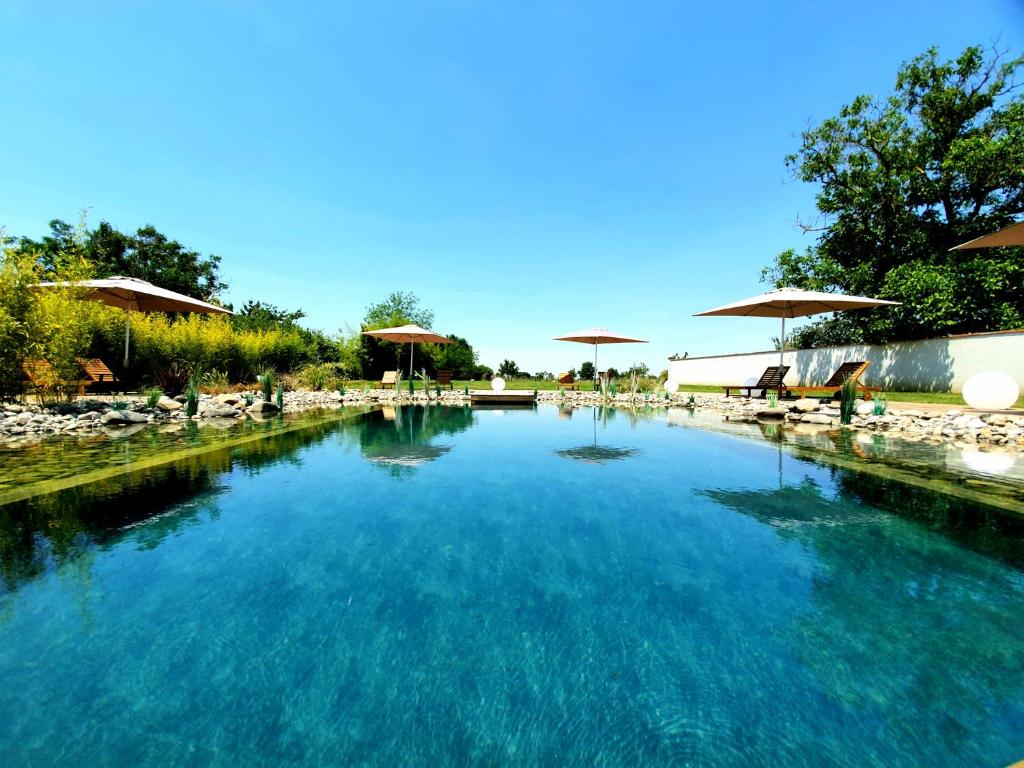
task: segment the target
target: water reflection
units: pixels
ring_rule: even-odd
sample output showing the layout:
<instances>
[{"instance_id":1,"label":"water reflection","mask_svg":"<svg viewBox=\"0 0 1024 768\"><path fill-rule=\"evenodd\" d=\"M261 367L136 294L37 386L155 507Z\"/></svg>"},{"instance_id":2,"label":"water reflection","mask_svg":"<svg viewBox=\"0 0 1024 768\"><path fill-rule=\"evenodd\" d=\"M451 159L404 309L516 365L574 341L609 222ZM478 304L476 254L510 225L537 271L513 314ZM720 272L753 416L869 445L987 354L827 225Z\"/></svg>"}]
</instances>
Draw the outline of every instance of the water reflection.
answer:
<instances>
[{"instance_id":1,"label":"water reflection","mask_svg":"<svg viewBox=\"0 0 1024 768\"><path fill-rule=\"evenodd\" d=\"M218 478L235 468L255 475L263 466L282 461L296 461L300 449L345 429L352 429L353 420L322 420L302 420L291 428L241 430L222 445L206 443L194 422L170 432L153 430L116 444L104 441L102 453L95 442L84 446L78 441L43 443L27 448L17 464L7 455L4 469L16 476L26 462L45 473L55 472L62 463L76 465L84 458L75 452L87 447L86 454L108 470L92 482L71 484L48 492L46 482L24 487L25 496L0 505L0 579L6 592L16 589L20 583L40 575L55 565L77 559L117 538L123 529L143 521L152 521L135 537L143 549L157 546L165 537L197 521L217 516L216 494L220 487ZM198 449L194 454L182 449L190 445ZM161 516L174 507L176 514ZM148 462L159 459L160 463L152 467Z\"/></svg>"},{"instance_id":2,"label":"water reflection","mask_svg":"<svg viewBox=\"0 0 1024 768\"><path fill-rule=\"evenodd\" d=\"M1024 660L1014 623L1006 618L1018 613L1023 585L1019 571L993 569L986 560L993 556L1022 569L1024 525L1004 515L971 509L955 499L866 474L834 470L837 489L826 491L810 480L772 490L712 489L704 493L721 505L777 528L779 537L799 545L812 554L811 609L785 629L787 638L830 702L864 713L881 704L893 712L906 711L906 717L890 717L877 724L886 741L919 743L922 753L938 745L952 760L978 738L972 727L994 710L1019 700L1019 667ZM912 714L930 710L935 701L956 702L933 719ZM987 556L980 558L962 550L961 545ZM916 627L909 643L906 627ZM979 584L984 584L984 599L979 598ZM939 531L945 539L928 536Z\"/></svg>"},{"instance_id":3,"label":"water reflection","mask_svg":"<svg viewBox=\"0 0 1024 768\"><path fill-rule=\"evenodd\" d=\"M625 459L637 455L640 451L635 448L627 448L598 444L597 434L599 420L604 427L615 416L616 411L610 408L602 407L592 409L593 435L593 440L591 444L555 450L555 454L562 457L593 464L600 464ZM571 418L571 409L568 417Z\"/></svg>"},{"instance_id":4,"label":"water reflection","mask_svg":"<svg viewBox=\"0 0 1024 768\"><path fill-rule=\"evenodd\" d=\"M358 432L360 451L371 463L384 469L394 478L410 477L420 465L439 459L453 449L451 444L434 442L439 438L460 433L472 426L474 419L473 411L467 406L458 407L410 405L383 409L367 416Z\"/></svg>"}]
</instances>

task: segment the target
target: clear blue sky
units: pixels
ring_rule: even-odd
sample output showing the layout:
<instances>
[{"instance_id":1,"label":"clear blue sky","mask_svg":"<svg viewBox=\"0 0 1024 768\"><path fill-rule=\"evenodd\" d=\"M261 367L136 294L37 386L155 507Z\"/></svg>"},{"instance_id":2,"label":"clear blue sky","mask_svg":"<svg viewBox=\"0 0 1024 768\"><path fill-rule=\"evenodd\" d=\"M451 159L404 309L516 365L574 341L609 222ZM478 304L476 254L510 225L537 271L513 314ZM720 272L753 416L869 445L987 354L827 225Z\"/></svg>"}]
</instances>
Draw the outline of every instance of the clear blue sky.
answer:
<instances>
[{"instance_id":1,"label":"clear blue sky","mask_svg":"<svg viewBox=\"0 0 1024 768\"><path fill-rule=\"evenodd\" d=\"M806 123L829 116L858 93L887 93L900 63L935 44L948 56L975 42L1024 51L1024 4L1010 0L906 2L531 3L61 3L7 0L0 5L0 94L0 223L9 234L39 236L54 216L74 222L81 207L125 230L149 223L197 250L221 255L231 302L255 298L308 312L308 324L330 331L360 321L367 305L398 289L412 291L436 312L435 329L467 336L489 365L511 356L526 370L561 370L590 357L590 348L549 341L551 336L596 324L652 340L649 345L602 348L601 367L642 360L658 371L671 353L709 354L767 348L776 321L690 317L698 311L760 292L759 271L779 250L808 244L793 222L813 214L813 187L791 181L782 163Z\"/></svg>"}]
</instances>

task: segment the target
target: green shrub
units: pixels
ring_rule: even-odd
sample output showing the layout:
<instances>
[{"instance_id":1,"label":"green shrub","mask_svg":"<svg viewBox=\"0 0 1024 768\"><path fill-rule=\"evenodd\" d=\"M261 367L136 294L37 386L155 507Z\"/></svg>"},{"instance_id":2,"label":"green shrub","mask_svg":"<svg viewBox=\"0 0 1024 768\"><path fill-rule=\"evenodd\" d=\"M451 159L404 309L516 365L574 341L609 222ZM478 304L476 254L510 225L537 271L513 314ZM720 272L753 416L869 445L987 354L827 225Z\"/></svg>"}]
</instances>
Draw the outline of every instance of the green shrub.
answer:
<instances>
[{"instance_id":1,"label":"green shrub","mask_svg":"<svg viewBox=\"0 0 1024 768\"><path fill-rule=\"evenodd\" d=\"M202 374L196 371L189 379L185 392L186 401L185 404L185 415L190 418L197 415L200 390L202 381Z\"/></svg>"},{"instance_id":2,"label":"green shrub","mask_svg":"<svg viewBox=\"0 0 1024 768\"><path fill-rule=\"evenodd\" d=\"M887 410L887 399L885 395L879 392L873 399L873 406L872 413L876 416L884 416Z\"/></svg>"},{"instance_id":3,"label":"green shrub","mask_svg":"<svg viewBox=\"0 0 1024 768\"><path fill-rule=\"evenodd\" d=\"M262 398L265 402L271 402L274 380L274 372L268 369L263 371L258 377L258 382L261 388Z\"/></svg>"}]
</instances>

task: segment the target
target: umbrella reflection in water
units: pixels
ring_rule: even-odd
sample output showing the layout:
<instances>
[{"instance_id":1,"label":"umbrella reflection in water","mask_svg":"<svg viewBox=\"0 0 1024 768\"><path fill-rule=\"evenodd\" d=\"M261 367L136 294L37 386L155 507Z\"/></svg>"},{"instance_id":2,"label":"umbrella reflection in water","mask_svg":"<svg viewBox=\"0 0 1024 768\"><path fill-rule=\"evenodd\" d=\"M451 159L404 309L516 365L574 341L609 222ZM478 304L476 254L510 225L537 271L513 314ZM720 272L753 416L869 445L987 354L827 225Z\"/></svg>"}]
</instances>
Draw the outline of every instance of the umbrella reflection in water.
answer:
<instances>
[{"instance_id":1,"label":"umbrella reflection in water","mask_svg":"<svg viewBox=\"0 0 1024 768\"><path fill-rule=\"evenodd\" d=\"M635 448L624 448L598 445L597 438L598 408L593 408L593 443L589 445L584 445L566 449L555 450L556 455L593 464L602 464L612 461L625 459L637 455L640 450ZM600 408L602 421L607 421L609 411L604 408Z\"/></svg>"}]
</instances>

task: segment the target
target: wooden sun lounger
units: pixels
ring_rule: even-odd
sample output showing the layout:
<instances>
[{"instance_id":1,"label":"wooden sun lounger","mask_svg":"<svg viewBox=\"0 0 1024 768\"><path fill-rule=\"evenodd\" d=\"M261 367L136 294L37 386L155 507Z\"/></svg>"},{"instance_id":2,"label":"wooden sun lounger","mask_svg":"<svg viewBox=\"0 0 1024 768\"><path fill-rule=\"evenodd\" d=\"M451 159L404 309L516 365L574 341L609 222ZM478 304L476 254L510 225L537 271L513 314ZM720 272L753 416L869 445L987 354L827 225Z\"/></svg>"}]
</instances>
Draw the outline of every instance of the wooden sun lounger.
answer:
<instances>
[{"instance_id":1,"label":"wooden sun lounger","mask_svg":"<svg viewBox=\"0 0 1024 768\"><path fill-rule=\"evenodd\" d=\"M381 388L386 388L388 387L395 388L397 380L398 372L396 371L385 371L382 376L381 384Z\"/></svg>"},{"instance_id":2,"label":"wooden sun lounger","mask_svg":"<svg viewBox=\"0 0 1024 768\"><path fill-rule=\"evenodd\" d=\"M106 386L111 389L113 385L119 383L117 377L101 359L87 359L79 358L78 362L81 366L89 382L86 386L90 388L94 386Z\"/></svg>"},{"instance_id":3,"label":"wooden sun lounger","mask_svg":"<svg viewBox=\"0 0 1024 768\"><path fill-rule=\"evenodd\" d=\"M439 387L443 387L447 386L449 389L453 389L452 376L452 372L449 370L438 370L436 373L436 385Z\"/></svg>"},{"instance_id":4,"label":"wooden sun lounger","mask_svg":"<svg viewBox=\"0 0 1024 768\"><path fill-rule=\"evenodd\" d=\"M22 367L28 389L37 393L43 390L57 388L76 392L78 396L84 396L86 386L92 381L85 377L75 380L61 380L52 365L46 359L33 359L24 361Z\"/></svg>"},{"instance_id":5,"label":"wooden sun lounger","mask_svg":"<svg viewBox=\"0 0 1024 768\"><path fill-rule=\"evenodd\" d=\"M725 387L725 396L730 397L733 390L741 392L746 391L746 395L738 395L741 396L752 397L752 391L757 390L763 390L762 396L765 396L768 390L782 391L784 388L783 381L791 366L769 366L764 372L755 385L743 385L729 386Z\"/></svg>"},{"instance_id":6,"label":"wooden sun lounger","mask_svg":"<svg viewBox=\"0 0 1024 768\"><path fill-rule=\"evenodd\" d=\"M573 390L577 389L577 383L569 372L558 373L557 380L558 389L569 389Z\"/></svg>"},{"instance_id":7,"label":"wooden sun lounger","mask_svg":"<svg viewBox=\"0 0 1024 768\"><path fill-rule=\"evenodd\" d=\"M817 386L797 386L788 388L791 393L801 398L807 397L809 393L827 394L836 398L845 381L849 378L855 385L857 390L861 392L864 399L868 400L872 399L872 393L880 390L882 388L863 385L859 381L869 366L871 361L844 362L825 384Z\"/></svg>"}]
</instances>

